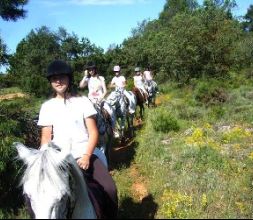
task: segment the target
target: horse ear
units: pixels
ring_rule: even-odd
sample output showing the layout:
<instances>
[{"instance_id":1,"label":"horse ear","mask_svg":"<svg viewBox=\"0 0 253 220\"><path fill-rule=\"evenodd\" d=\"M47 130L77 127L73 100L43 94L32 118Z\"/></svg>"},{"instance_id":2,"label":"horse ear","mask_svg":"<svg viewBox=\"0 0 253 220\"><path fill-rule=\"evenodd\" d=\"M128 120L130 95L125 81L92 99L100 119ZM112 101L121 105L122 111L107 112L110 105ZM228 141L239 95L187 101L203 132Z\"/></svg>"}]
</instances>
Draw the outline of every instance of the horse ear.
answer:
<instances>
[{"instance_id":1,"label":"horse ear","mask_svg":"<svg viewBox=\"0 0 253 220\"><path fill-rule=\"evenodd\" d=\"M32 150L26 147L26 146L19 142L14 142L13 145L16 149L18 153L19 158L23 160L24 162L28 162L28 157L29 159L32 154L33 156L33 154Z\"/></svg>"}]
</instances>

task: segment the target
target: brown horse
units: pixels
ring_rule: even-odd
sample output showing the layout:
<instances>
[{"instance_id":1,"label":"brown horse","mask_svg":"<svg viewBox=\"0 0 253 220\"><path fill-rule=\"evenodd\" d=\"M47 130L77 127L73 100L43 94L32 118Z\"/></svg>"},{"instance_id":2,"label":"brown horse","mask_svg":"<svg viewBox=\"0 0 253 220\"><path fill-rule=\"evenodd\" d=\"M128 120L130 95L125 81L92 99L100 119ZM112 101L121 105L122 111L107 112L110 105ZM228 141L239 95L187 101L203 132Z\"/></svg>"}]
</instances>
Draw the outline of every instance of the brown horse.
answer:
<instances>
[{"instance_id":1,"label":"brown horse","mask_svg":"<svg viewBox=\"0 0 253 220\"><path fill-rule=\"evenodd\" d=\"M139 108L140 118L143 119L144 115L144 108L145 102L145 98L143 94L140 90L139 88L134 87L132 90L132 91L135 95L137 100L137 106L139 106Z\"/></svg>"}]
</instances>

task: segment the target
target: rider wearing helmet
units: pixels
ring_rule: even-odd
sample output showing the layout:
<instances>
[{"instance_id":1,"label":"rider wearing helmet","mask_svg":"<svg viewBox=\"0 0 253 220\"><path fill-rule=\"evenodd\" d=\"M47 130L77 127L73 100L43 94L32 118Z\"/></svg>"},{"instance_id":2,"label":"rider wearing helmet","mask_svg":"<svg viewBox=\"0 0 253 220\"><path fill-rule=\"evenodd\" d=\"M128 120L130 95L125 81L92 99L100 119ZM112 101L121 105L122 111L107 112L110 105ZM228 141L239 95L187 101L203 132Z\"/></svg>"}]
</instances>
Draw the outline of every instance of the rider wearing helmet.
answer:
<instances>
[{"instance_id":1,"label":"rider wearing helmet","mask_svg":"<svg viewBox=\"0 0 253 220\"><path fill-rule=\"evenodd\" d=\"M71 84L73 84L74 79L72 68L65 61L59 60L55 60L49 64L47 71L47 78L54 92L53 97L43 103L40 110L38 124L41 128L41 150L44 150L47 144L52 141L61 149L69 150L72 155L76 160L78 165L83 172L87 174L93 179L100 184L100 187L103 187L104 191L108 196L110 198L114 208L117 209L117 196L116 187L114 182L108 171L105 155L96 147L98 140L98 131L95 119L96 111L88 98L84 96L79 96L75 93L71 91Z\"/></svg>"},{"instance_id":2,"label":"rider wearing helmet","mask_svg":"<svg viewBox=\"0 0 253 220\"><path fill-rule=\"evenodd\" d=\"M152 73L149 66L147 67L146 68L144 72L143 71L143 76L146 84L150 84L153 79Z\"/></svg>"},{"instance_id":3,"label":"rider wearing helmet","mask_svg":"<svg viewBox=\"0 0 253 220\"><path fill-rule=\"evenodd\" d=\"M113 67L113 71L115 74L115 75L112 80L110 86L110 87L114 88L113 87L115 88L123 91L126 85L126 80L124 76L120 74L120 72L121 70L119 65L117 65Z\"/></svg>"},{"instance_id":4,"label":"rider wearing helmet","mask_svg":"<svg viewBox=\"0 0 253 220\"><path fill-rule=\"evenodd\" d=\"M80 81L79 86L81 88L88 86L89 93L88 94L88 98L94 103L100 103L104 98L107 92L106 86L105 84L105 80L103 76L99 76L96 65L94 62L90 62L92 63L89 63L85 71L85 74L82 80Z\"/></svg>"},{"instance_id":5,"label":"rider wearing helmet","mask_svg":"<svg viewBox=\"0 0 253 220\"><path fill-rule=\"evenodd\" d=\"M96 124L94 120L94 116L96 112L92 104L88 98L84 96L82 97L77 94L72 88L73 80L73 71L69 64L61 60L55 60L49 64L47 71L47 78L49 81L53 90L53 97L42 104L39 117L38 125L43 127L42 128L41 146L51 141L63 148L72 143L72 153L75 158L79 158L78 161L79 167L86 170L89 166L89 158L96 150L96 146L98 137ZM84 119L87 128L82 124ZM75 122L78 127L74 128ZM83 114L84 118L81 117ZM75 121L70 121L75 119Z\"/></svg>"},{"instance_id":6,"label":"rider wearing helmet","mask_svg":"<svg viewBox=\"0 0 253 220\"><path fill-rule=\"evenodd\" d=\"M134 80L134 86L139 89L142 94L143 95L146 102L147 104L148 98L148 94L145 88L145 81L142 74L141 75L141 71L140 67L137 67L134 69L135 73L135 74L133 78Z\"/></svg>"},{"instance_id":7,"label":"rider wearing helmet","mask_svg":"<svg viewBox=\"0 0 253 220\"><path fill-rule=\"evenodd\" d=\"M115 65L113 68L113 73L114 71L115 75L112 80L110 84L110 85L111 88L115 88L115 92L116 90L121 96L125 97L128 103L128 110L130 114L133 114L135 111L135 105L133 101L132 100L133 98L131 92L127 91L126 92L125 86L126 88L126 80L124 76L120 74L121 69L119 65ZM114 129L114 134L116 138L118 135L116 131Z\"/></svg>"}]
</instances>

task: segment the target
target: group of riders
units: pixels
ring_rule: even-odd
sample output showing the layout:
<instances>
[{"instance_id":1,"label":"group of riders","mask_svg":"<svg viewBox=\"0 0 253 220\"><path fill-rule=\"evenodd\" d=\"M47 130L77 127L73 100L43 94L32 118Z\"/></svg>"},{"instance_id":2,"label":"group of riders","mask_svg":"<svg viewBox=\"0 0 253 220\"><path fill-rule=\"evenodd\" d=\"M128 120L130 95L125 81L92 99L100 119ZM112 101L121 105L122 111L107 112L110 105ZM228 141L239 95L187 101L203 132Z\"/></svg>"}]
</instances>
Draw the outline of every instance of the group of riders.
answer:
<instances>
[{"instance_id":1,"label":"group of riders","mask_svg":"<svg viewBox=\"0 0 253 220\"><path fill-rule=\"evenodd\" d=\"M97 69L96 65L93 63L94 64L89 64L84 72L84 76L79 85L80 88L85 88L83 87L88 86L89 91L88 96L90 100L94 103L101 102L104 98L107 92L105 81L104 77L99 75ZM147 104L148 102L148 95L147 86L153 82L153 77L149 67L148 66L142 75L141 70L139 66L134 69L135 73L135 74L133 78L134 80L134 86L140 90L146 101ZM110 86L112 88L122 91L123 95L126 85L126 79L121 73L121 69L119 65L117 65L113 67L113 71L115 75L111 81Z\"/></svg>"},{"instance_id":2,"label":"group of riders","mask_svg":"<svg viewBox=\"0 0 253 220\"><path fill-rule=\"evenodd\" d=\"M67 62L60 60L55 60L48 65L46 76L49 82L53 92L52 97L43 103L40 110L38 124L41 128L40 149L45 150L50 142L56 144L61 150L68 149L71 145L70 152L76 161L84 176L88 185L90 184L91 188L102 189L103 193L101 194L104 199L108 209L103 211L108 213L105 216L115 218L117 210L118 199L116 186L108 171L108 159L103 151L98 147L100 133L97 118L98 112L97 108L106 110L111 119L111 127L114 128L118 118L117 114L114 114L115 108L112 108L114 97L118 100L128 100L128 102L117 102L120 110L125 103L128 103L128 107L131 111L131 93L125 89L126 85L126 79L121 73L121 69L119 65L112 67L115 74L109 86L116 89L106 98L107 90L104 77L99 75L95 64L86 66L83 79L79 83L80 88L88 87L88 97L78 94L74 85L74 77L72 68ZM139 89L146 103L150 95L147 89L151 84L156 85L153 79L150 69L146 69L142 75L140 67L135 67L134 86ZM96 211L98 216L104 215ZM129 114L134 114L134 110ZM93 201L95 206L96 201ZM100 207L97 203L97 207Z\"/></svg>"},{"instance_id":3,"label":"group of riders","mask_svg":"<svg viewBox=\"0 0 253 220\"><path fill-rule=\"evenodd\" d=\"M96 108L100 108L101 104L105 110L109 113L111 121L112 128L116 137L119 136L115 129L116 117L111 107L108 102L104 102L107 94L107 89L104 76L99 75L96 64L93 62L85 66L84 75L82 79L79 84L79 88L84 89L82 88L88 87L88 97ZM145 103L147 104L149 103L149 99L153 94L150 92L151 90L157 92L157 85L153 78L153 74L148 66L142 74L140 67L135 67L134 71L135 73L133 77L134 85L134 89L138 89ZM130 93L126 89L127 82L125 76L121 74L121 68L118 64L113 67L114 76L109 84L109 88L115 88L119 95L125 98L130 105L131 100ZM132 107L132 112L136 111ZM130 110L131 112L131 105Z\"/></svg>"}]
</instances>

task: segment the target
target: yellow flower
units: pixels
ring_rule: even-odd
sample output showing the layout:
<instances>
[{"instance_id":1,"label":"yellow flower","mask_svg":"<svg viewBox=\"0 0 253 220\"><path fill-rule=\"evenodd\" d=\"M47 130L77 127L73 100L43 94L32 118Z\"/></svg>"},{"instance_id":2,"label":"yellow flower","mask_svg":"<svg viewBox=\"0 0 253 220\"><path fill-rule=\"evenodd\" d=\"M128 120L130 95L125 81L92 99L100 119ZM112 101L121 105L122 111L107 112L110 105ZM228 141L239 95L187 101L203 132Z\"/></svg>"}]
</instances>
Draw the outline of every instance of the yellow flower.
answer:
<instances>
[{"instance_id":1,"label":"yellow flower","mask_svg":"<svg viewBox=\"0 0 253 220\"><path fill-rule=\"evenodd\" d=\"M253 160L253 153L252 151L248 157L249 157L249 159Z\"/></svg>"},{"instance_id":2,"label":"yellow flower","mask_svg":"<svg viewBox=\"0 0 253 220\"><path fill-rule=\"evenodd\" d=\"M207 195L204 193L202 196L201 204L204 209L207 207Z\"/></svg>"}]
</instances>

